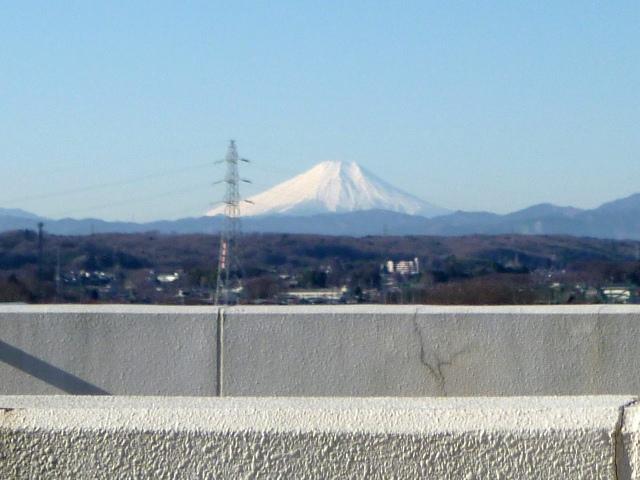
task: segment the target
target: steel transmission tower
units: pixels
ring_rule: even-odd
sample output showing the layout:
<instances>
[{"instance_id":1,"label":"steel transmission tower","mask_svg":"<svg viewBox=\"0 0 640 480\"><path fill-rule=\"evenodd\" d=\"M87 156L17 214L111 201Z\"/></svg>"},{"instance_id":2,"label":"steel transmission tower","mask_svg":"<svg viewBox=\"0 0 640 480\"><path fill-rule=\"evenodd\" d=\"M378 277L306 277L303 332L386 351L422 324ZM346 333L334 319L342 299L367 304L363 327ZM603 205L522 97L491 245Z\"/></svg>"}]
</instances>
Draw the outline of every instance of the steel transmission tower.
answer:
<instances>
[{"instance_id":1,"label":"steel transmission tower","mask_svg":"<svg viewBox=\"0 0 640 480\"><path fill-rule=\"evenodd\" d=\"M238 242L240 235L240 205L242 201L240 194L240 182L252 183L248 180L239 177L239 162L250 162L247 160L239 157L234 140L231 140L225 159L216 163L226 163L227 168L225 178L217 183L226 183L226 193L223 201L225 205L224 224L220 234L220 240L215 298L215 305L237 303L237 293L233 295L233 290L239 291L241 284L241 267L239 259ZM248 200L243 200L248 203L253 203Z\"/></svg>"}]
</instances>

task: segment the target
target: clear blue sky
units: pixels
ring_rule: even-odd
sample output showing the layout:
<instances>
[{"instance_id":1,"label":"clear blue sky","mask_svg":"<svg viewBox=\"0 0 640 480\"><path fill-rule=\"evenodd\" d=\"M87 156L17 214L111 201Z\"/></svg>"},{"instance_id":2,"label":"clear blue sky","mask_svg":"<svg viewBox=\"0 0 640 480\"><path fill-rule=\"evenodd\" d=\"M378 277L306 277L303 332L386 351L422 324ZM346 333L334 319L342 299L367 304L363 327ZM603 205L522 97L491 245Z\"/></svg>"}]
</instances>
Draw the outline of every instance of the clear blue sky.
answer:
<instances>
[{"instance_id":1,"label":"clear blue sky","mask_svg":"<svg viewBox=\"0 0 640 480\"><path fill-rule=\"evenodd\" d=\"M205 165L224 156L228 139L236 138L241 154L255 162L243 172L257 183L246 192L254 193L328 158L354 161L412 193L452 209L506 212L544 201L586 207L640 191L640 1L392 1L134 2L28 1L0 2L0 207L20 207L43 215L145 220L201 214L223 191L208 184L224 174L220 166Z\"/></svg>"}]
</instances>

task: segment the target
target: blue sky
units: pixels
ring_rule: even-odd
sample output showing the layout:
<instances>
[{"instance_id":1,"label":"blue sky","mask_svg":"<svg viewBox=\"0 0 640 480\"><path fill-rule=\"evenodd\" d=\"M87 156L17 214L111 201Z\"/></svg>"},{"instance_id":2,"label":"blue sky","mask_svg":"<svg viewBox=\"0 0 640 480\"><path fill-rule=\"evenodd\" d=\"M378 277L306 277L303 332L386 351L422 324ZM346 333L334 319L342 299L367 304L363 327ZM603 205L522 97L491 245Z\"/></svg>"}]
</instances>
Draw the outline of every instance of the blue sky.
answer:
<instances>
[{"instance_id":1,"label":"blue sky","mask_svg":"<svg viewBox=\"0 0 640 480\"><path fill-rule=\"evenodd\" d=\"M587 207L640 191L640 1L536 1L404 1L134 2L26 1L0 2L0 207L19 207L48 216L94 217L140 221L202 214L223 192L210 184L224 173L213 161L223 157L229 138L236 138L241 154L254 162L242 172L256 183L245 192L255 193L327 159L354 161L403 189L447 208L507 212L545 201Z\"/></svg>"}]
</instances>

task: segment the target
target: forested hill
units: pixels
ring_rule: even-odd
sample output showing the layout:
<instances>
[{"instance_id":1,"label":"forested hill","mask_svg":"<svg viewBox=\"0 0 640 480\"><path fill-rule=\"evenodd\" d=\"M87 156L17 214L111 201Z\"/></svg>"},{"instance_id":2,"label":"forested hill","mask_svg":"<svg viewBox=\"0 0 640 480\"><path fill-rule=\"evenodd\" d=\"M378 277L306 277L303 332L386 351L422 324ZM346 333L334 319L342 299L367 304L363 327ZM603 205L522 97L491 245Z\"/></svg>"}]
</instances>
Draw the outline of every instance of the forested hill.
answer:
<instances>
[{"instance_id":1,"label":"forested hill","mask_svg":"<svg viewBox=\"0 0 640 480\"><path fill-rule=\"evenodd\" d=\"M600 287L608 283L640 284L640 242L607 240L561 236L522 236L518 235L445 237L411 236L346 237L282 234L246 234L241 241L241 260L247 285L257 284L261 287L251 294L256 298L273 297L290 288L347 288L351 291L384 289L383 266L387 260L402 261L418 259L421 273L408 279L397 279L396 288L410 288L423 293L415 297L425 302L448 303L452 292L439 300L435 293L448 289L467 292L493 286L494 292L509 292L518 285L517 292L530 292L524 297L485 297L480 293L464 301L477 303L530 302L539 302L548 294L540 292L556 284ZM173 302L177 291L197 292L201 301L208 297L215 280L219 237L212 235L102 234L90 236L58 236L45 234L41 264L39 264L38 236L33 230L0 233L0 301L37 301L52 300L56 294L55 280L58 260L64 294L57 293L60 301L126 301L160 303ZM179 272L180 281L171 288L157 284L156 275Z\"/></svg>"}]
</instances>

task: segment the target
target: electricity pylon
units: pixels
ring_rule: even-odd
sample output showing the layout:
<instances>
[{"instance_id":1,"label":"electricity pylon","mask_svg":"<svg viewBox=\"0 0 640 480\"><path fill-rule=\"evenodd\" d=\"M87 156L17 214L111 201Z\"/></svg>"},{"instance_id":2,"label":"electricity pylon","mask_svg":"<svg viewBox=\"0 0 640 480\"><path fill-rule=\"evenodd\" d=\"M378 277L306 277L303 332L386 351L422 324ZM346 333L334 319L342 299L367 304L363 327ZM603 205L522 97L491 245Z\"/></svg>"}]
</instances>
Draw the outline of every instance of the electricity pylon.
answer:
<instances>
[{"instance_id":1,"label":"electricity pylon","mask_svg":"<svg viewBox=\"0 0 640 480\"><path fill-rule=\"evenodd\" d=\"M240 178L238 166L240 162L248 162L250 161L239 157L236 147L235 142L231 140L225 159L216 163L226 163L227 167L225 179L215 183L226 183L226 191L223 202L225 204L224 223L220 235L215 301L215 305L236 303L241 287L241 267L239 258L238 243L240 232L240 205L242 201L240 194L240 182L252 183L248 180ZM249 199L244 202L252 203Z\"/></svg>"}]
</instances>

